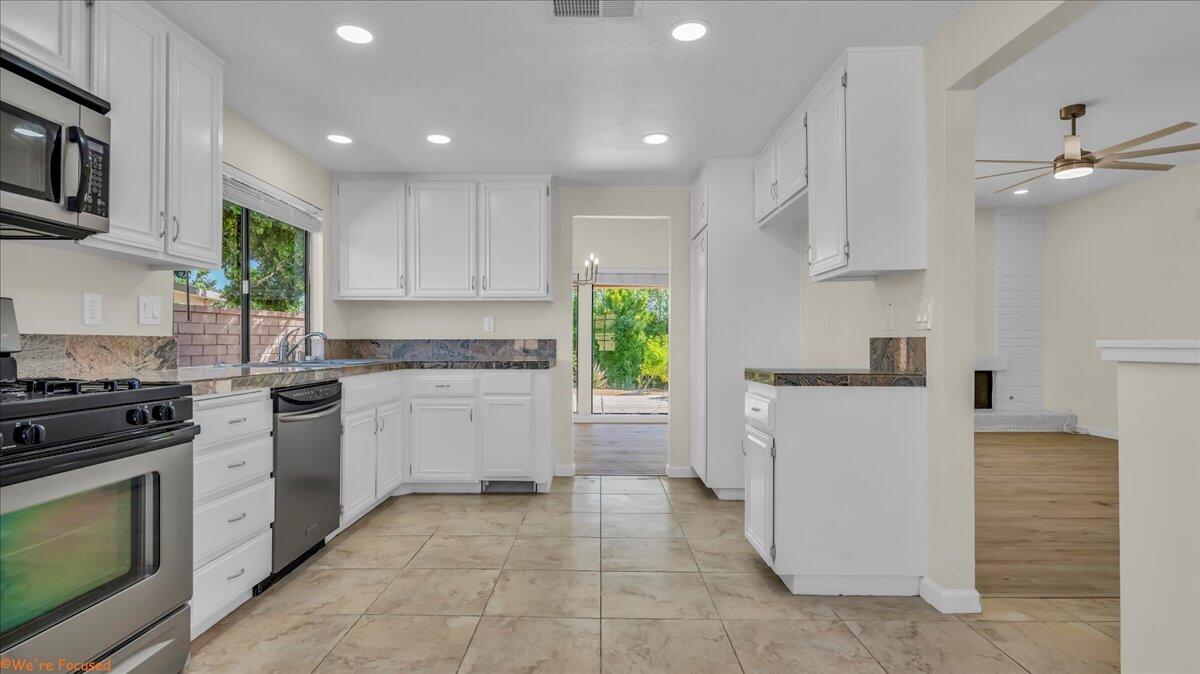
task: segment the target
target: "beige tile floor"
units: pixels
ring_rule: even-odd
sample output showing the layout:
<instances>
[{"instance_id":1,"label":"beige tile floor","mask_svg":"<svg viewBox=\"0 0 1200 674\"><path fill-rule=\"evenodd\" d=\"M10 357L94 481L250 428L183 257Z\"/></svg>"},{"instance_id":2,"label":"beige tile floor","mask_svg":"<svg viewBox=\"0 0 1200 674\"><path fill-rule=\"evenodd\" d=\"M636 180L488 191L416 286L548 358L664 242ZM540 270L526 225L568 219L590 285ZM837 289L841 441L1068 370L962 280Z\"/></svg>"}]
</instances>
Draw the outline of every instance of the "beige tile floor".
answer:
<instances>
[{"instance_id":1,"label":"beige tile floor","mask_svg":"<svg viewBox=\"0 0 1200 674\"><path fill-rule=\"evenodd\" d=\"M244 605L194 642L188 672L546 672L894 672L1111 672L1119 670L1119 613L1116 599L985 599L979 616L941 615L918 598L793 597L740 536L741 504L718 501L696 481L651 477L556 478L549 495L416 495L400 497L378 508L268 592Z\"/></svg>"}]
</instances>

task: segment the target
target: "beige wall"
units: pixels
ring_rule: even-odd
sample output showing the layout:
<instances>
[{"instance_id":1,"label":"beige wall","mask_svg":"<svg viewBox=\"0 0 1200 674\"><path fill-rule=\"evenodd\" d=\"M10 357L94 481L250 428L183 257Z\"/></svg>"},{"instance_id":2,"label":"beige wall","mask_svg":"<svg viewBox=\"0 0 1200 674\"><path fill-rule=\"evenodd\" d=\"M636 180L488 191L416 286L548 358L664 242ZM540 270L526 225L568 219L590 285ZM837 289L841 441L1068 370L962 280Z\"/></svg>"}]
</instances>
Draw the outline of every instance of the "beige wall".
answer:
<instances>
[{"instance_id":1,"label":"beige wall","mask_svg":"<svg viewBox=\"0 0 1200 674\"><path fill-rule=\"evenodd\" d=\"M804 358L807 366L866 366L869 336L925 334L928 338L928 580L968 604L974 585L973 375L975 347L974 88L1071 23L1089 9L1093 2L976 2L950 21L925 45L927 185L929 204L929 250L927 271L888 274L873 282L808 284L805 294ZM914 305L922 297L933 301L933 330L922 334L914 330ZM889 303L895 307L895 330L882 330L883 312Z\"/></svg>"},{"instance_id":2,"label":"beige wall","mask_svg":"<svg viewBox=\"0 0 1200 674\"><path fill-rule=\"evenodd\" d=\"M975 353L980 356L995 355L995 208L976 209L975 216Z\"/></svg>"},{"instance_id":3,"label":"beige wall","mask_svg":"<svg viewBox=\"0 0 1200 674\"><path fill-rule=\"evenodd\" d=\"M1200 164L1191 164L1097 193L1052 206L1047 210L1045 256L1045 408L1077 412L1081 427L1117 432L1117 375L1114 363L1099 361L1094 343L1102 339L1179 339L1200 337L1200 228L1195 217L1200 208Z\"/></svg>"},{"instance_id":4,"label":"beige wall","mask_svg":"<svg viewBox=\"0 0 1200 674\"><path fill-rule=\"evenodd\" d=\"M1104 363L1117 369L1119 418L1121 433L1119 448L1120 507L1121 661L1124 672L1200 672L1200 537L1200 395L1200 364L1127 363ZM1091 357L1098 361L1100 357L1093 347Z\"/></svg>"},{"instance_id":5,"label":"beige wall","mask_svg":"<svg viewBox=\"0 0 1200 674\"><path fill-rule=\"evenodd\" d=\"M13 298L18 327L22 333L136 335L170 335L173 274L169 271L151 271L146 264L108 258L73 243L59 242L43 244L5 240L0 242L0 295ZM158 295L162 301L162 322L158 325L141 325L137 323L138 295ZM85 326L82 321L82 295L85 291L102 295L102 324Z\"/></svg>"},{"instance_id":6,"label":"beige wall","mask_svg":"<svg viewBox=\"0 0 1200 674\"><path fill-rule=\"evenodd\" d=\"M668 269L670 260L669 220L658 218L615 218L578 216L574 218L571 264L580 270L588 254L594 254L600 261L603 268L641 268Z\"/></svg>"}]
</instances>

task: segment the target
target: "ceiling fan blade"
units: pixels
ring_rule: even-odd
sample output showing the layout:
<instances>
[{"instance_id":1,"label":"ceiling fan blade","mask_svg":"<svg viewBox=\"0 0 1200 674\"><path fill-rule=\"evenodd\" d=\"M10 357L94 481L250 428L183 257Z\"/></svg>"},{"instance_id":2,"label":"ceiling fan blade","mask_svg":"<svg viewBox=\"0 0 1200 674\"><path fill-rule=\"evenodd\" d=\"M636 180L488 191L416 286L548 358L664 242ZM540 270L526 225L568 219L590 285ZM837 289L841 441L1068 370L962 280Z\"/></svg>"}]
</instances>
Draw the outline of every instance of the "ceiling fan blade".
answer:
<instances>
[{"instance_id":1,"label":"ceiling fan blade","mask_svg":"<svg viewBox=\"0 0 1200 674\"><path fill-rule=\"evenodd\" d=\"M1127 162L1115 160L1103 160L1095 164L1095 168L1116 169L1145 170L1165 171L1175 167L1174 165L1157 163L1131 162Z\"/></svg>"},{"instance_id":2,"label":"ceiling fan blade","mask_svg":"<svg viewBox=\"0 0 1200 674\"><path fill-rule=\"evenodd\" d=\"M992 174L976 177L975 180L1014 174L1035 171L1044 170L1046 167L1037 167Z\"/></svg>"},{"instance_id":3,"label":"ceiling fan blade","mask_svg":"<svg viewBox=\"0 0 1200 674\"><path fill-rule=\"evenodd\" d=\"M994 160L976 159L976 163L990 163L1013 164L1027 164L1052 165L1052 162L1044 161L1018 160Z\"/></svg>"},{"instance_id":4,"label":"ceiling fan blade","mask_svg":"<svg viewBox=\"0 0 1200 674\"><path fill-rule=\"evenodd\" d=\"M1087 155L1095 159L1100 159L1105 157L1122 151L1196 126L1194 122L1181 122L1181 123L1132 139Z\"/></svg>"},{"instance_id":5,"label":"ceiling fan blade","mask_svg":"<svg viewBox=\"0 0 1200 674\"><path fill-rule=\"evenodd\" d=\"M1007 191L1019 186L1050 174L1053 172L1051 171L1047 171L1033 177L1009 186L996 191L991 194L996 194Z\"/></svg>"},{"instance_id":6,"label":"ceiling fan blade","mask_svg":"<svg viewBox=\"0 0 1200 674\"><path fill-rule=\"evenodd\" d=\"M1108 159L1122 159L1161 155L1200 150L1200 143L1189 144L1135 151L1114 153L1105 157Z\"/></svg>"}]
</instances>

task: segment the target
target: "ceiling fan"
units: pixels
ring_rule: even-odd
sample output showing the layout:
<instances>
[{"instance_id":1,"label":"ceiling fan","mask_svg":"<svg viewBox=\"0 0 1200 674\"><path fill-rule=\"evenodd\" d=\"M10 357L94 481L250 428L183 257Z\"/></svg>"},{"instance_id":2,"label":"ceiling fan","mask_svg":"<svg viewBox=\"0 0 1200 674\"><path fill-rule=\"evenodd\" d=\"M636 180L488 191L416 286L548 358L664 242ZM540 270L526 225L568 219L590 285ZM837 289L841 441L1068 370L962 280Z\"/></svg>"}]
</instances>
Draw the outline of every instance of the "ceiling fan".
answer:
<instances>
[{"instance_id":1,"label":"ceiling fan","mask_svg":"<svg viewBox=\"0 0 1200 674\"><path fill-rule=\"evenodd\" d=\"M1200 143L1171 146L1144 150L1126 151L1132 148L1196 126L1194 122L1183 122L1094 152L1083 150L1080 136L1076 132L1076 120L1086 114L1086 105L1081 103L1067 106L1060 110L1060 119L1071 121L1071 133L1063 138L1063 152L1051 161L1011 160L975 160L980 163L1019 164L1037 164L1038 167L979 176L976 180L1033 171L1043 171L1035 176L993 192L995 194L1009 190L1042 177L1053 174L1056 179L1070 179L1090 175L1096 168L1165 171L1174 167L1168 164L1123 161L1127 159L1200 150Z\"/></svg>"}]
</instances>

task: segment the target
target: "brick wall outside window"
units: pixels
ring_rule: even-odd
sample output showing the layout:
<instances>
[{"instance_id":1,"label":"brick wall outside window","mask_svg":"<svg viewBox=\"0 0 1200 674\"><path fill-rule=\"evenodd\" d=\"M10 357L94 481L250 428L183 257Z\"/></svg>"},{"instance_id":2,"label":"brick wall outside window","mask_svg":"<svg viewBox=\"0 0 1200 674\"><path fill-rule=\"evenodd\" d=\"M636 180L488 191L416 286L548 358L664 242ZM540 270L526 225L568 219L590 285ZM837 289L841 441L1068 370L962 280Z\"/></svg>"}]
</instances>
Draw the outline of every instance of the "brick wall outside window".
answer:
<instances>
[{"instance_id":1,"label":"brick wall outside window","mask_svg":"<svg viewBox=\"0 0 1200 674\"><path fill-rule=\"evenodd\" d=\"M179 366L208 365L219 363L241 363L241 309L193 305L189 313L186 305L174 304L174 331L179 347ZM250 314L250 358L254 362L274 360L277 355L277 344L280 335L292 328L304 329L304 317L302 313L252 310Z\"/></svg>"}]
</instances>

